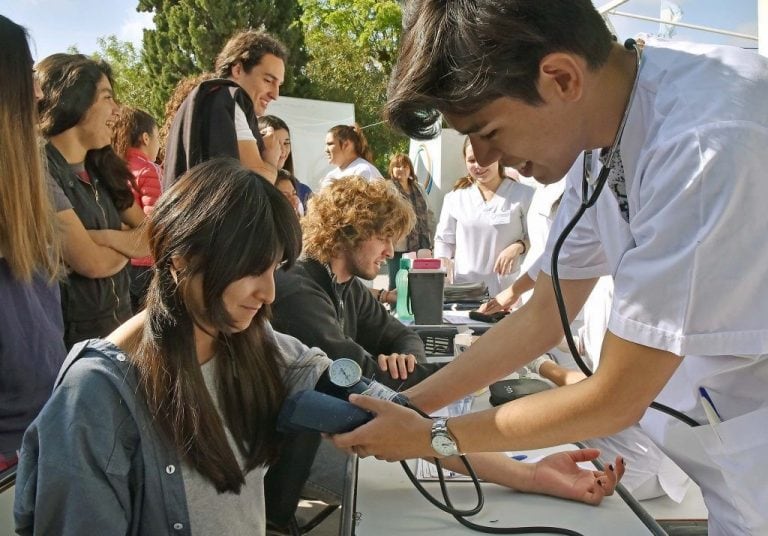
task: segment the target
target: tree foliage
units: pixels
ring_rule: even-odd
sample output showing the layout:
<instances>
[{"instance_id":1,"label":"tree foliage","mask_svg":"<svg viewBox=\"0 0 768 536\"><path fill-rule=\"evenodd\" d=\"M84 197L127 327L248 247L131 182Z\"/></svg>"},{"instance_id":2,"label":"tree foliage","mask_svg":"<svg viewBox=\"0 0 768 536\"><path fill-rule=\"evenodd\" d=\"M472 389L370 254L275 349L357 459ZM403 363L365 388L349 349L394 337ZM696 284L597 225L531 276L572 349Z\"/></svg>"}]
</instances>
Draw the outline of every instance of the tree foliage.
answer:
<instances>
[{"instance_id":1,"label":"tree foliage","mask_svg":"<svg viewBox=\"0 0 768 536\"><path fill-rule=\"evenodd\" d=\"M112 35L100 40L98 54L114 66L118 96L124 103L148 110L162 123L165 103L179 80L211 70L216 56L226 41L235 31L246 28L263 28L282 40L289 49L290 56L282 93L293 96L354 103L357 120L362 126L370 126L365 131L376 157L376 165L384 171L390 153L405 150L407 141L380 122L382 106L386 98L386 85L396 56L401 30L401 9L397 0L138 0L137 10L153 13L154 29L144 31L143 47L140 53L130 42L122 42Z\"/></svg>"},{"instance_id":2,"label":"tree foliage","mask_svg":"<svg viewBox=\"0 0 768 536\"><path fill-rule=\"evenodd\" d=\"M302 71L306 60L301 23L301 11L297 0L139 0L137 11L153 12L154 29L144 31L143 46L143 59L153 87L150 96L151 108L156 113L162 113L164 105L179 80L186 77L212 70L215 58L229 37L238 30L250 28L265 29L283 41L289 49L290 56L286 71L285 93L300 96L306 92L307 81Z\"/></svg>"},{"instance_id":3,"label":"tree foliage","mask_svg":"<svg viewBox=\"0 0 768 536\"><path fill-rule=\"evenodd\" d=\"M311 96L321 99L354 103L357 120L363 127L381 122L381 109L386 99L386 86L396 56L401 30L402 13L398 2L393 0L299 0L303 13L301 19L304 28L306 45L309 56L306 72L311 84ZM383 124L366 128L365 132L375 153L377 167L384 172L390 153L404 150L407 141Z\"/></svg>"},{"instance_id":4,"label":"tree foliage","mask_svg":"<svg viewBox=\"0 0 768 536\"><path fill-rule=\"evenodd\" d=\"M114 87L117 98L121 103L150 112L160 122L162 118L152 106L150 99L152 87L147 69L141 58L141 54L131 42L118 40L114 34L97 39L99 50L93 54L95 59L103 59L111 65L113 71Z\"/></svg>"}]
</instances>

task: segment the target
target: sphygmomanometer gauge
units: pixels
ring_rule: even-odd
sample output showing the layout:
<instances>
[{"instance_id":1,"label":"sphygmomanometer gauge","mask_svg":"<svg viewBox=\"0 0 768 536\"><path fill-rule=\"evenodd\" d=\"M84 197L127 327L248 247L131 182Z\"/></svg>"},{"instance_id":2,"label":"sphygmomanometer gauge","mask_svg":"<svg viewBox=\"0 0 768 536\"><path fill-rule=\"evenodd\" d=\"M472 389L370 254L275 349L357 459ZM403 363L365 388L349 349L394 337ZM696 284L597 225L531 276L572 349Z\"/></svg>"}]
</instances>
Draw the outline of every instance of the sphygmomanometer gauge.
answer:
<instances>
[{"instance_id":1,"label":"sphygmomanometer gauge","mask_svg":"<svg viewBox=\"0 0 768 536\"><path fill-rule=\"evenodd\" d=\"M351 359L347 358L342 358L332 362L329 368L329 380L335 385L342 388L348 388L353 386L361 380L362 376L362 371L360 365Z\"/></svg>"}]
</instances>

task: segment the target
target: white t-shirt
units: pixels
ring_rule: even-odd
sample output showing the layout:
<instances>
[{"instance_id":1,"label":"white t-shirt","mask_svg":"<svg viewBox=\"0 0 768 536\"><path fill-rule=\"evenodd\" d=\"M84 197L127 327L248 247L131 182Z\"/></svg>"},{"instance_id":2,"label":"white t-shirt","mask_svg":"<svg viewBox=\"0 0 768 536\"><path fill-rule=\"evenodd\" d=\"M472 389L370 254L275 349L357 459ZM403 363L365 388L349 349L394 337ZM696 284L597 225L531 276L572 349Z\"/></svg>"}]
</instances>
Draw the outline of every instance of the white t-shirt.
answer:
<instances>
[{"instance_id":1,"label":"white t-shirt","mask_svg":"<svg viewBox=\"0 0 768 536\"><path fill-rule=\"evenodd\" d=\"M357 175L369 181L384 178L373 164L362 158L358 157L344 168L337 167L327 173L325 177L321 180L320 185L321 189L329 185L334 181L340 178L348 176Z\"/></svg>"},{"instance_id":2,"label":"white t-shirt","mask_svg":"<svg viewBox=\"0 0 768 536\"><path fill-rule=\"evenodd\" d=\"M244 112L238 103L235 101L234 119L236 135L236 139L239 141L252 141L257 142L257 141L249 125ZM234 87L229 88L230 93L233 98L238 88Z\"/></svg>"},{"instance_id":3,"label":"white t-shirt","mask_svg":"<svg viewBox=\"0 0 768 536\"><path fill-rule=\"evenodd\" d=\"M445 196L435 236L435 257L445 257L454 259L454 283L485 282L492 297L514 282L519 271L520 260L511 274L501 276L493 272L494 264L501 251L516 241L527 239L526 215L532 200L534 189L509 179L504 179L491 200L485 201L477 185L453 191Z\"/></svg>"},{"instance_id":4,"label":"white t-shirt","mask_svg":"<svg viewBox=\"0 0 768 536\"><path fill-rule=\"evenodd\" d=\"M765 492L764 454L768 448L768 284L768 209L768 59L736 48L674 43L646 43L639 82L620 147L625 176L627 219L619 208L620 190L607 184L595 206L589 209L564 244L558 263L561 279L574 279L613 275L614 295L608 329L621 338L686 357L656 400L707 423L697 387L708 388L723 419L717 441L708 427L690 429L655 411L648 411L641 424L702 487L710 514L710 534L736 534L748 513L768 511L768 496ZM580 157L568 175L566 191L547 245L546 258L550 256L555 241L580 204L582 166ZM703 465L718 464L728 474L724 479L701 471L702 447L709 458ZM721 505L731 503L741 512L736 516ZM768 529L768 521L762 517L760 530ZM541 267L549 274L549 262Z\"/></svg>"}]
</instances>

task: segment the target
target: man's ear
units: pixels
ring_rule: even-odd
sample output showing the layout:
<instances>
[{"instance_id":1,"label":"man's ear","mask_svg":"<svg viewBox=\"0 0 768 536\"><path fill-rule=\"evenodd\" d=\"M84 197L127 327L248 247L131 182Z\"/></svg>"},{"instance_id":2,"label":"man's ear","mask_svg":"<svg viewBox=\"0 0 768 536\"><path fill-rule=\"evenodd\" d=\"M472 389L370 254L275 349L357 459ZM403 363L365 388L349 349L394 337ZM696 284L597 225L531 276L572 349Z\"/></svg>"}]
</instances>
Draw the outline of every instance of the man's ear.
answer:
<instances>
[{"instance_id":1,"label":"man's ear","mask_svg":"<svg viewBox=\"0 0 768 536\"><path fill-rule=\"evenodd\" d=\"M151 140L151 137L149 133L145 132L141 134L141 142L144 146L148 146Z\"/></svg>"},{"instance_id":2,"label":"man's ear","mask_svg":"<svg viewBox=\"0 0 768 536\"><path fill-rule=\"evenodd\" d=\"M570 102L578 101L582 95L587 65L584 59L574 54L565 52L554 52L543 57L539 65L539 76L538 85L539 93L545 101L555 98Z\"/></svg>"},{"instance_id":3,"label":"man's ear","mask_svg":"<svg viewBox=\"0 0 768 536\"><path fill-rule=\"evenodd\" d=\"M241 77L244 73L244 71L242 63L238 61L238 62L233 65L230 70L231 74L231 78L236 79Z\"/></svg>"}]
</instances>

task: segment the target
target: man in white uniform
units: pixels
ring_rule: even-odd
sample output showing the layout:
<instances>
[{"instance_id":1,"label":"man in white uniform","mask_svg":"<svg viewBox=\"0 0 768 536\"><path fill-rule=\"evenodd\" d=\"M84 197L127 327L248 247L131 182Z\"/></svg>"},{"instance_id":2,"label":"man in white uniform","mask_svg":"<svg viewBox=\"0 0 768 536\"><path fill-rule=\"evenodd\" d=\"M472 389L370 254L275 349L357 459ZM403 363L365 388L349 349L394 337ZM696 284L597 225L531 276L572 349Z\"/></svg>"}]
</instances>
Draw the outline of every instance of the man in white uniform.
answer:
<instances>
[{"instance_id":1,"label":"man in white uniform","mask_svg":"<svg viewBox=\"0 0 768 536\"><path fill-rule=\"evenodd\" d=\"M768 522L768 287L766 283L768 215L763 203L768 196L768 61L752 52L728 47L647 43L640 62L636 48L615 43L590 0L478 0L462 2L423 0L406 13L401 53L390 84L387 116L393 125L413 137L433 136L440 111L454 128L470 136L479 163L499 160L546 184L568 173L567 187L545 255L551 255L553 243L579 207L582 169L568 171L582 152L607 148L614 156L605 188L565 242L558 263L563 296L570 318L577 314L599 275L613 275L615 298L596 374L579 383L524 398L486 412L449 419L447 432L403 407L355 396L354 402L377 413L377 419L334 440L362 454L394 459L449 453L447 445L464 452L533 448L612 434L640 420L648 435L701 486L709 514L710 535L768 534ZM413 402L429 412L516 369L556 344L562 335L547 262L528 303L489 332L450 365L407 392ZM693 427L646 407L655 399L685 414L700 426Z\"/></svg>"}]
</instances>

